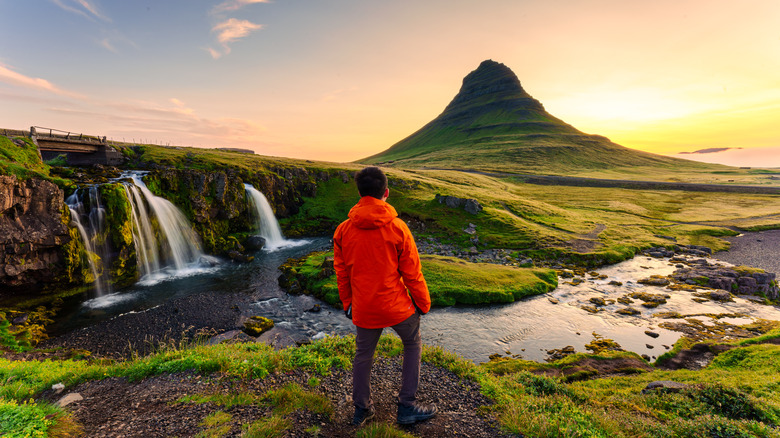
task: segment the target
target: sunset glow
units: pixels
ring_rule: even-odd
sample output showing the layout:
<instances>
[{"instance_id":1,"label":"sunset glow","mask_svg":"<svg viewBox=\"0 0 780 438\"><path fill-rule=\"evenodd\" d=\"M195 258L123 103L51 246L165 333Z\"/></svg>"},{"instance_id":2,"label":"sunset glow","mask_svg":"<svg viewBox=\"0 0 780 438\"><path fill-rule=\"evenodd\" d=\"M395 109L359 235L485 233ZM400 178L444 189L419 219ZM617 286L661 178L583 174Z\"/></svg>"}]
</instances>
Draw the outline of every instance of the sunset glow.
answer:
<instances>
[{"instance_id":1,"label":"sunset glow","mask_svg":"<svg viewBox=\"0 0 780 438\"><path fill-rule=\"evenodd\" d=\"M187 0L148 3L113 0L47 0L0 2L0 15L11 18L0 29L0 128L26 129L34 125L104 136L117 140L211 147L244 147L261 154L332 161L350 161L381 152L436 117L458 91L463 77L488 58L505 64L516 73L526 91L541 102L550 113L584 132L606 136L624 146L668 155L717 147L728 148L744 157L738 160L722 153L683 155L691 159L727 158L737 165L780 166L780 3L774 0L592 1L489 0L480 2L414 1Z\"/></svg>"}]
</instances>

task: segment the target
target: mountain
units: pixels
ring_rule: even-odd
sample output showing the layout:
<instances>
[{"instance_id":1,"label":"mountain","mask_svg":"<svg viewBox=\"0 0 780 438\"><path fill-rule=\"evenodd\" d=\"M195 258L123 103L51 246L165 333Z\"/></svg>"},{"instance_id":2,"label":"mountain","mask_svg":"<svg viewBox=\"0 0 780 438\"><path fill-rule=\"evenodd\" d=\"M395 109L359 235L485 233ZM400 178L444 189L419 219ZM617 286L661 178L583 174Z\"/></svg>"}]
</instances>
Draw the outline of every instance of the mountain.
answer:
<instances>
[{"instance_id":1,"label":"mountain","mask_svg":"<svg viewBox=\"0 0 780 438\"><path fill-rule=\"evenodd\" d=\"M381 153L359 160L358 163L411 168L429 167L527 173L567 173L619 168L654 167L703 169L711 165L648 153L623 147L602 136L586 134L548 113L541 103L523 89L517 76L506 65L487 59L464 78L461 89L440 115L416 132Z\"/></svg>"}]
</instances>

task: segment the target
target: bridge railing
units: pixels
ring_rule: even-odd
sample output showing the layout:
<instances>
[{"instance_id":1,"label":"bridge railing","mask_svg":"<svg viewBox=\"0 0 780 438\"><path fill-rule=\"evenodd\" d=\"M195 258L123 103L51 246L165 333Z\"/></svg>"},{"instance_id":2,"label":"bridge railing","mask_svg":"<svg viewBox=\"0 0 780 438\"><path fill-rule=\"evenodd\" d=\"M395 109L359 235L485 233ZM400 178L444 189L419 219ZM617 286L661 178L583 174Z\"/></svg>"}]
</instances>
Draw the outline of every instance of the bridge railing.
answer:
<instances>
[{"instance_id":1,"label":"bridge railing","mask_svg":"<svg viewBox=\"0 0 780 438\"><path fill-rule=\"evenodd\" d=\"M106 136L102 137L87 135L80 133L75 133L68 131L36 126L32 126L30 132L31 137L37 136L38 137L58 138L70 140L89 141L94 141L102 143L106 143Z\"/></svg>"}]
</instances>

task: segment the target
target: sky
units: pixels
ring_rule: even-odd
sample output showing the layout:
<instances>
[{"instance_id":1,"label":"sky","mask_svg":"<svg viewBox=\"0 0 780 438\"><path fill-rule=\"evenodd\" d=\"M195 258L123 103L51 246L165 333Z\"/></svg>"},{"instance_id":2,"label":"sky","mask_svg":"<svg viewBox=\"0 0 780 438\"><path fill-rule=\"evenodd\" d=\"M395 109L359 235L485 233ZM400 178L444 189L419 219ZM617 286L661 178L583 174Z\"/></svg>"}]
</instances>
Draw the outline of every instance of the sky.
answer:
<instances>
[{"instance_id":1,"label":"sky","mask_svg":"<svg viewBox=\"0 0 780 438\"><path fill-rule=\"evenodd\" d=\"M342 162L356 160L383 151L439 115L458 91L464 77L487 58L503 63L514 71L526 91L541 102L550 113L586 133L603 135L624 146L666 155L719 148L725 151L676 155L685 158L742 166L780 166L780 0L403 0L0 0L0 128L21 129L37 126L100 136L120 141L204 147L240 147L265 155Z\"/></svg>"}]
</instances>

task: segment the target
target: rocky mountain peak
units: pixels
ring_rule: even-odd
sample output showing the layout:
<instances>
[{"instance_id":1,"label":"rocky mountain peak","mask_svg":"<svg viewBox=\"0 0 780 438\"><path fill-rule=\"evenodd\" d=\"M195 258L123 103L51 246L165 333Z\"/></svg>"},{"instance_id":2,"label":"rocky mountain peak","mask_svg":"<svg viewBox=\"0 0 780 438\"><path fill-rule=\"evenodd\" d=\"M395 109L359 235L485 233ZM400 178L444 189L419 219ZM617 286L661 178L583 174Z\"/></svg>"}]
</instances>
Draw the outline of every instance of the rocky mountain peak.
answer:
<instances>
[{"instance_id":1,"label":"rocky mountain peak","mask_svg":"<svg viewBox=\"0 0 780 438\"><path fill-rule=\"evenodd\" d=\"M528 98L532 98L523 89L518 78L512 70L505 65L491 60L485 60L479 65L477 69L471 72L463 79L463 83L459 92L450 104L450 106L458 105L486 95L496 95L497 97Z\"/></svg>"}]
</instances>

